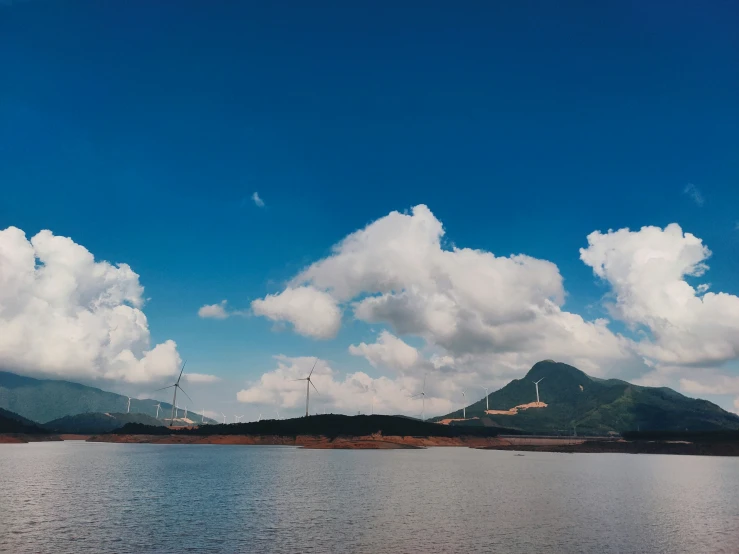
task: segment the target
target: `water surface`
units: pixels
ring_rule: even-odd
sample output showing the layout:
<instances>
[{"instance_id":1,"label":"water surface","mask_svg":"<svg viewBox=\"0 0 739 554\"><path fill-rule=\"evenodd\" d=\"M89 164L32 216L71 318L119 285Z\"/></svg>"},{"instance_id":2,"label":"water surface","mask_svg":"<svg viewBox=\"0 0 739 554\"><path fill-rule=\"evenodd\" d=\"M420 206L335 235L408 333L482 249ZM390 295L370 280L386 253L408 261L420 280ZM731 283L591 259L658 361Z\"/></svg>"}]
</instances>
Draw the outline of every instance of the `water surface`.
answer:
<instances>
[{"instance_id":1,"label":"water surface","mask_svg":"<svg viewBox=\"0 0 739 554\"><path fill-rule=\"evenodd\" d=\"M597 454L514 453L451 448L420 450L363 451L306 450L292 447L246 446L113 444L66 442L0 446L0 552L108 553L179 552L335 552L339 553L492 552L510 553L553 552L639 553L644 552L739 552L739 458Z\"/></svg>"}]
</instances>

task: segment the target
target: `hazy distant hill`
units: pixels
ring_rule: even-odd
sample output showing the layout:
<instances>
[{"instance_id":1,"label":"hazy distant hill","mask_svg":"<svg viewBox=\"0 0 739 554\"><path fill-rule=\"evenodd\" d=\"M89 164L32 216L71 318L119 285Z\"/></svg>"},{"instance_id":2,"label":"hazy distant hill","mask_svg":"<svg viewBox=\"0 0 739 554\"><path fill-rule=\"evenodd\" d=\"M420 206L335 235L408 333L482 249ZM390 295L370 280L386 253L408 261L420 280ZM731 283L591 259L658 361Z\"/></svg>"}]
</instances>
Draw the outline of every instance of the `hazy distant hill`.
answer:
<instances>
[{"instance_id":1,"label":"hazy distant hill","mask_svg":"<svg viewBox=\"0 0 739 554\"><path fill-rule=\"evenodd\" d=\"M484 415L485 398L467 407L466 414L468 418L476 416L483 419L477 423L516 428L530 432L560 432L571 433L575 424L578 433L641 430L702 430L739 429L739 417L705 400L689 398L669 388L642 387L617 379L604 380L591 377L573 366L548 360L536 363L523 379L514 380L501 389L488 395L490 410L506 410L536 401L534 381L543 379L539 385L540 399L548 407L520 410L514 415ZM462 418L462 409L443 417Z\"/></svg>"},{"instance_id":2,"label":"hazy distant hill","mask_svg":"<svg viewBox=\"0 0 739 554\"><path fill-rule=\"evenodd\" d=\"M122 427L128 423L137 423L152 426L164 426L164 422L148 415L137 413L85 413L65 417L54 420L44 424L44 428L54 432L62 433L85 434L95 434L108 432Z\"/></svg>"},{"instance_id":3,"label":"hazy distant hill","mask_svg":"<svg viewBox=\"0 0 739 554\"><path fill-rule=\"evenodd\" d=\"M0 408L0 433L12 433L35 434L42 434L48 432L41 428L34 422L15 413Z\"/></svg>"},{"instance_id":4,"label":"hazy distant hill","mask_svg":"<svg viewBox=\"0 0 739 554\"><path fill-rule=\"evenodd\" d=\"M67 416L85 413L122 413L127 411L128 400L126 396L68 381L31 378L7 372L0 372L0 407L12 411L36 422L43 423ZM131 413L138 413L155 416L157 400L145 400L131 399ZM171 412L171 404L162 402L159 418L168 417ZM200 416L193 415L196 421L200 422ZM206 423L215 423L215 421L206 418Z\"/></svg>"}]
</instances>

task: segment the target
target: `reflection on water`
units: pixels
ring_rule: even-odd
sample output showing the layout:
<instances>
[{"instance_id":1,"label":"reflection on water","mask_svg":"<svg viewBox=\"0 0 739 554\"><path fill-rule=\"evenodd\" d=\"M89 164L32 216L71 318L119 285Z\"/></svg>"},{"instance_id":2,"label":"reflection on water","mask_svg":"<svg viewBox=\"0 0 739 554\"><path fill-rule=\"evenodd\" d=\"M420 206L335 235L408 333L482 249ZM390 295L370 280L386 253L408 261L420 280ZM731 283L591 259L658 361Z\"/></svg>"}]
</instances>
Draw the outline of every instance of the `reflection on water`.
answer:
<instances>
[{"instance_id":1,"label":"reflection on water","mask_svg":"<svg viewBox=\"0 0 739 554\"><path fill-rule=\"evenodd\" d=\"M346 552L369 553L392 552L619 552L739 552L739 459L703 457L529 453L522 457L509 452L448 448L384 451L316 451L285 447L182 445L126 445L67 442L0 446L0 552L44 552Z\"/></svg>"}]
</instances>

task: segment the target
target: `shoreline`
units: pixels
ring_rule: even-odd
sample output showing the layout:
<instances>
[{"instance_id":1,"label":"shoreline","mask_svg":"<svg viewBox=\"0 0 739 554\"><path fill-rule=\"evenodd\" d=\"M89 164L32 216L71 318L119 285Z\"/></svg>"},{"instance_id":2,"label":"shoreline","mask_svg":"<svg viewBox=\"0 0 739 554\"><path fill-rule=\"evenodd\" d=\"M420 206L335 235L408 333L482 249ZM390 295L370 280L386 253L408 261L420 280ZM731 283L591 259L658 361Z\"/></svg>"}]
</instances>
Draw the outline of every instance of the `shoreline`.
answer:
<instances>
[{"instance_id":1,"label":"shoreline","mask_svg":"<svg viewBox=\"0 0 739 554\"><path fill-rule=\"evenodd\" d=\"M333 438L320 435L281 436L277 435L207 435L203 436L193 435L126 435L106 434L91 436L87 441L92 442L153 444L202 444L225 445L276 445L293 446L312 449L350 449L354 450L383 449L421 449L431 447L468 447L473 448L492 447L506 443L495 437L423 437L383 435L379 434L359 436L341 436Z\"/></svg>"},{"instance_id":2,"label":"shoreline","mask_svg":"<svg viewBox=\"0 0 739 554\"><path fill-rule=\"evenodd\" d=\"M739 442L732 441L720 442L653 441L612 441L584 441L580 443L566 444L527 445L523 444L493 445L478 448L482 450L495 450L521 452L543 452L568 454L575 453L606 453L680 455L739 457Z\"/></svg>"}]
</instances>

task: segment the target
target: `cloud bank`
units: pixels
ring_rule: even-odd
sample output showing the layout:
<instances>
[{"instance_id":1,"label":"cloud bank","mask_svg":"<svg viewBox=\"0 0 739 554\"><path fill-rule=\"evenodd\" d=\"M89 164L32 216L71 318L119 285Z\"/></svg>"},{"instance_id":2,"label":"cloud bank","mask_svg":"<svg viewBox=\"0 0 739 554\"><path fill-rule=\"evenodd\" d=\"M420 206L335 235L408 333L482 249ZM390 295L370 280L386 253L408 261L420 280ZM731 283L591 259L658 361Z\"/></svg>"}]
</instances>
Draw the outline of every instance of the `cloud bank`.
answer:
<instances>
[{"instance_id":1,"label":"cloud bank","mask_svg":"<svg viewBox=\"0 0 739 554\"><path fill-rule=\"evenodd\" d=\"M709 283L690 284L688 280L703 277L710 252L700 239L674 225L591 233L579 257L611 289L603 304L611 317L588 320L565 309L565 293L562 277L555 263L521 254L498 256L491 252L458 247L442 248L443 225L425 205L416 206L408 213L392 212L336 243L330 255L308 266L288 282L286 289L251 304L255 314L291 323L298 334L321 339L334 337L339 330L344 312L357 320L386 326L394 332L383 331L374 344L350 345L349 353L365 357L372 366L417 376L428 370L430 361L442 371L455 372L458 383L488 383L519 376L538 360L550 358L570 363L594 375L647 374L644 378L677 385L679 379L739 358L739 297L725 293L709 291ZM402 341L403 336L421 337L425 345L421 352ZM625 335L610 329L614 319L625 324L629 332Z\"/></svg>"},{"instance_id":2,"label":"cloud bank","mask_svg":"<svg viewBox=\"0 0 739 554\"><path fill-rule=\"evenodd\" d=\"M181 362L174 342L170 340L152 347L146 316L143 312L143 288L139 282L139 276L126 264L114 265L104 261L97 262L89 251L69 238L57 236L45 229L28 240L21 229L10 227L0 232L0 367L20 373L79 379L106 379L134 383L143 383L160 380L177 372Z\"/></svg>"}]
</instances>

